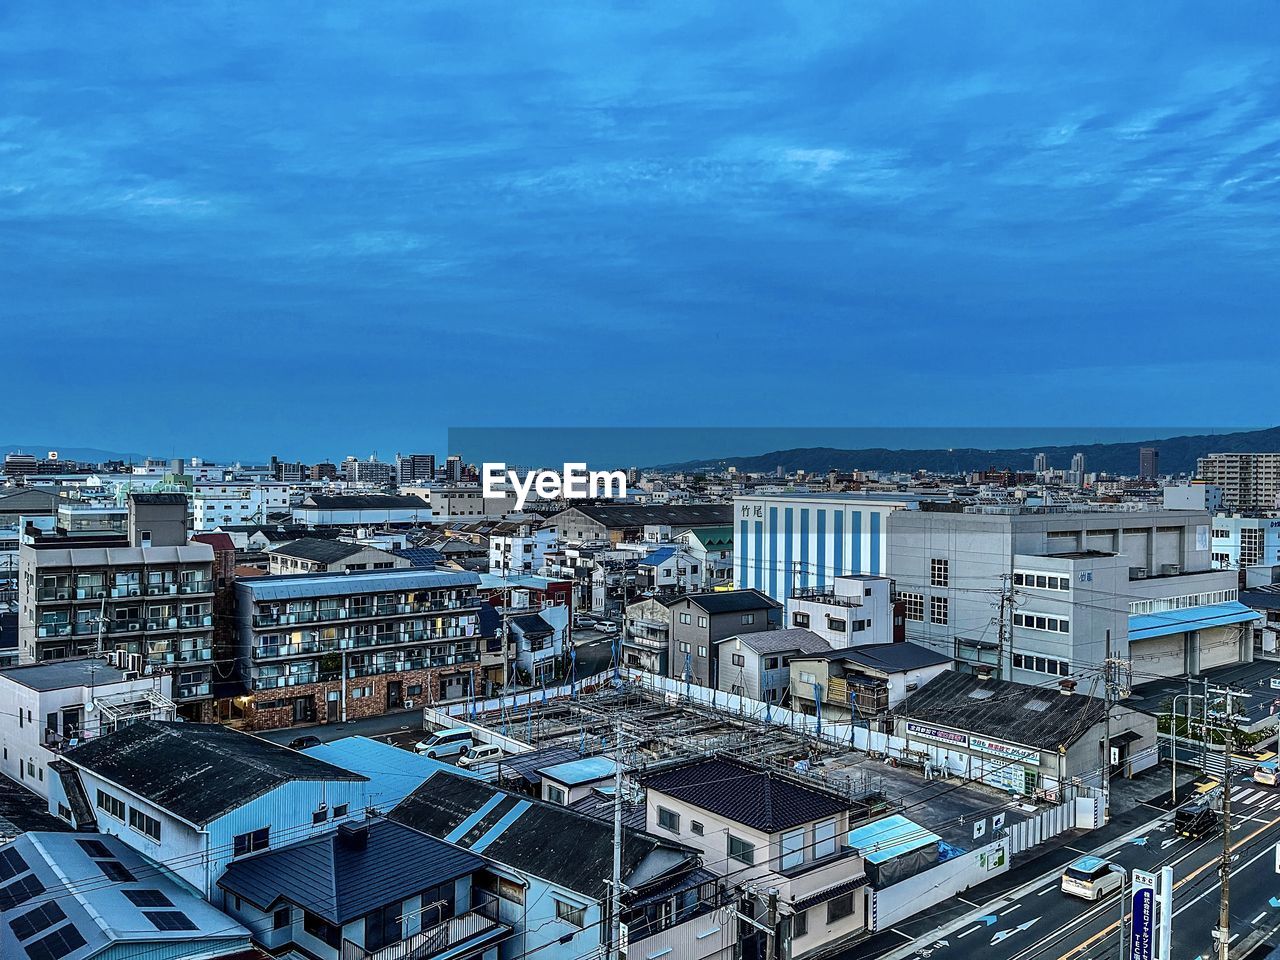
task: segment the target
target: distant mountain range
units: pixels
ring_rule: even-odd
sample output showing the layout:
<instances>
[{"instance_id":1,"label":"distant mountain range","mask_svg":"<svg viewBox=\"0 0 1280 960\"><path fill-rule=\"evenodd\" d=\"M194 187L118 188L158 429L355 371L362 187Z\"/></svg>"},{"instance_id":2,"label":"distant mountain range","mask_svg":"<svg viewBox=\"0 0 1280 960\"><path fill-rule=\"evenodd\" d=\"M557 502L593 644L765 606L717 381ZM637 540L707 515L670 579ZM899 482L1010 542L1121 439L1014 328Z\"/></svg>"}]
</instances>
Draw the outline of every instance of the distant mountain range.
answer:
<instances>
[{"instance_id":1,"label":"distant mountain range","mask_svg":"<svg viewBox=\"0 0 1280 960\"><path fill-rule=\"evenodd\" d=\"M844 472L856 470L910 472L922 469L933 473L956 474L989 469L1032 470L1034 457L1043 452L1051 469L1068 469L1074 453L1084 453L1087 472L1137 475L1139 467L1139 450L1150 445L1159 451L1159 469L1162 474L1194 473L1198 458L1216 452L1280 452L1280 427L1243 432L1180 436L1148 441L1002 449L957 448L953 449L875 449L797 448L749 456L734 456L663 465L657 469L676 471L723 469L732 466L746 473L768 473L781 466L785 474L800 470L821 475L832 469Z\"/></svg>"},{"instance_id":2,"label":"distant mountain range","mask_svg":"<svg viewBox=\"0 0 1280 960\"><path fill-rule=\"evenodd\" d=\"M81 461L88 463L98 463L113 460L141 462L146 459L146 455L135 453L124 453L93 448L63 447L56 444L0 444L0 458L9 453L16 452L28 453L42 459L51 451L57 451L61 459Z\"/></svg>"}]
</instances>

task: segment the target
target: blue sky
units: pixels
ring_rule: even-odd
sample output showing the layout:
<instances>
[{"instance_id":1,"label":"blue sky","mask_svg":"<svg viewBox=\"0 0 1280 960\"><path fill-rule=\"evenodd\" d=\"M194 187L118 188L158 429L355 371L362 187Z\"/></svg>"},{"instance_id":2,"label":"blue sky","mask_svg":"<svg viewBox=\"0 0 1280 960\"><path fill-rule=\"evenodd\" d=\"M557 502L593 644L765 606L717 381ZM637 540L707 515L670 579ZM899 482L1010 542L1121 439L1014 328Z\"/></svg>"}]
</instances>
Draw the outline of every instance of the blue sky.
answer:
<instances>
[{"instance_id":1,"label":"blue sky","mask_svg":"<svg viewBox=\"0 0 1280 960\"><path fill-rule=\"evenodd\" d=\"M815 425L1258 424L1273 419L1280 191L1280 47L1270 5L953 3L334 3L31 3L0 6L0 349L6 385L0 440L216 456L333 456L443 447L446 427L461 425Z\"/></svg>"}]
</instances>

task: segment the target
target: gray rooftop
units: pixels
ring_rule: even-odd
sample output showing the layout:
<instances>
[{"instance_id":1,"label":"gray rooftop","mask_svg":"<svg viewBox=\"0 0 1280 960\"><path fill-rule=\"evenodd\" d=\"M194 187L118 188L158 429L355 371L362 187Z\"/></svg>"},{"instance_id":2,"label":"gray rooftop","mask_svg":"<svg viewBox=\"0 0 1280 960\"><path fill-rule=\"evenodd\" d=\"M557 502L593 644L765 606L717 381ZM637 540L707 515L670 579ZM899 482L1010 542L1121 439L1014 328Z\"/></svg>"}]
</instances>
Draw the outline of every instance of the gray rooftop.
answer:
<instances>
[{"instance_id":1,"label":"gray rooftop","mask_svg":"<svg viewBox=\"0 0 1280 960\"><path fill-rule=\"evenodd\" d=\"M738 635L726 638L718 643L723 644L738 641L745 647L760 655L767 655L790 651L797 651L807 654L826 653L832 651L831 645L823 638L810 630L802 628L786 628Z\"/></svg>"},{"instance_id":2,"label":"gray rooftop","mask_svg":"<svg viewBox=\"0 0 1280 960\"><path fill-rule=\"evenodd\" d=\"M289 576L262 577L239 581L237 586L250 592L256 600L282 600L332 596L342 594L379 592L384 591L437 589L480 585L480 577L475 573L421 568L403 568L395 570Z\"/></svg>"},{"instance_id":3,"label":"gray rooftop","mask_svg":"<svg viewBox=\"0 0 1280 960\"><path fill-rule=\"evenodd\" d=\"M44 662L7 668L0 671L0 677L38 691L49 691L75 687L118 683L126 679L125 673L104 660L94 657Z\"/></svg>"}]
</instances>

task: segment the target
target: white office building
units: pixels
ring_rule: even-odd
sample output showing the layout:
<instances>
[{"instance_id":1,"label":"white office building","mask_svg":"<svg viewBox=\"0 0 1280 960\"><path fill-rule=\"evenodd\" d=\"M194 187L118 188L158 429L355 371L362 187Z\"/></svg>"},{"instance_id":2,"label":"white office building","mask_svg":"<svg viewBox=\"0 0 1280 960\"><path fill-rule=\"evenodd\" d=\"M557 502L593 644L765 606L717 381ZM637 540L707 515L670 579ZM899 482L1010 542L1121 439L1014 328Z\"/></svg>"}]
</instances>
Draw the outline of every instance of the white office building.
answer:
<instances>
[{"instance_id":1,"label":"white office building","mask_svg":"<svg viewBox=\"0 0 1280 960\"><path fill-rule=\"evenodd\" d=\"M259 524L265 524L269 514L290 512L289 486L283 483L229 482L194 483L192 495L194 530L198 532L212 531L221 526Z\"/></svg>"}]
</instances>

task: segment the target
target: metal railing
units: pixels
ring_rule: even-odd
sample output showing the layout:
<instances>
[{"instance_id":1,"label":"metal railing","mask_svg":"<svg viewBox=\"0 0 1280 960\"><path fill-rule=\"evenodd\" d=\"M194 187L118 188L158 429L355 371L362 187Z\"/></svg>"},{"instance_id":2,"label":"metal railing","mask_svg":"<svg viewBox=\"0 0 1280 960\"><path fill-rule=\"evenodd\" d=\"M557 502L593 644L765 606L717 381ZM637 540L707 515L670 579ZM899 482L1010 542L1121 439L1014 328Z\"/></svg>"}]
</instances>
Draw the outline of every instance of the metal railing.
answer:
<instances>
[{"instance_id":1,"label":"metal railing","mask_svg":"<svg viewBox=\"0 0 1280 960\"><path fill-rule=\"evenodd\" d=\"M375 951L370 951L348 940L342 942L341 960L424 960L453 949L469 940L504 926L499 920L497 899L488 896L471 910Z\"/></svg>"}]
</instances>

